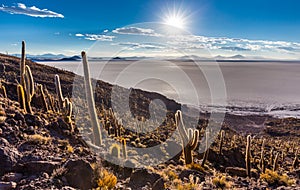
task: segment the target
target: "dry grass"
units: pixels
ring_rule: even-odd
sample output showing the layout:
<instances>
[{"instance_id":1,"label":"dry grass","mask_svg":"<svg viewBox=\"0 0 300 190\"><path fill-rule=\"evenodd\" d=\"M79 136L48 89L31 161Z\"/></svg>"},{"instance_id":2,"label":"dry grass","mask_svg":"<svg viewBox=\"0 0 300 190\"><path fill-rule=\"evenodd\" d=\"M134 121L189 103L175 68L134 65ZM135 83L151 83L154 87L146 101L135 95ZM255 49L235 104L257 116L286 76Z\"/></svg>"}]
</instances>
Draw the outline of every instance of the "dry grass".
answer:
<instances>
[{"instance_id":1,"label":"dry grass","mask_svg":"<svg viewBox=\"0 0 300 190\"><path fill-rule=\"evenodd\" d=\"M213 178L212 181L214 185L218 188L223 189L232 187L231 186L231 184L226 180L226 176L217 176Z\"/></svg>"},{"instance_id":2,"label":"dry grass","mask_svg":"<svg viewBox=\"0 0 300 190\"><path fill-rule=\"evenodd\" d=\"M96 180L98 187L97 189L113 189L116 185L117 181L117 177L112 173L108 172L107 170L103 169L100 173L99 179Z\"/></svg>"},{"instance_id":3,"label":"dry grass","mask_svg":"<svg viewBox=\"0 0 300 190\"><path fill-rule=\"evenodd\" d=\"M289 178L286 174L281 175L276 172L277 171L271 171L273 170L266 169L266 172L261 174L260 173L260 178L268 183L269 185L274 186L282 186L280 185L288 186L292 185L294 182L294 180L290 179Z\"/></svg>"},{"instance_id":4,"label":"dry grass","mask_svg":"<svg viewBox=\"0 0 300 190\"><path fill-rule=\"evenodd\" d=\"M33 134L35 135L30 135L26 136L27 140L32 143L37 144L49 144L52 140L52 138L50 137L45 137L39 134Z\"/></svg>"}]
</instances>

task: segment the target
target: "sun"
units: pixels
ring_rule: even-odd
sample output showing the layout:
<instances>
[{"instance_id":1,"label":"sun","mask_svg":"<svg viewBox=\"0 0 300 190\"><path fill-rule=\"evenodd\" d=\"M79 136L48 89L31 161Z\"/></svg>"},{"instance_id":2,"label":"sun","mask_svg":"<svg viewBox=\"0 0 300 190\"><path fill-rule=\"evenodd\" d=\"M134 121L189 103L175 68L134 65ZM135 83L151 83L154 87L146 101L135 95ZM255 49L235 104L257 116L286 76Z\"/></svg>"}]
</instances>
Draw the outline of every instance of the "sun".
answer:
<instances>
[{"instance_id":1,"label":"sun","mask_svg":"<svg viewBox=\"0 0 300 190\"><path fill-rule=\"evenodd\" d=\"M164 11L164 15L162 19L163 19L163 23L171 26L174 27L182 29L186 29L187 25L187 23L189 15L186 14L187 11L185 11L180 7L173 6L173 8L168 7L167 10Z\"/></svg>"},{"instance_id":2,"label":"sun","mask_svg":"<svg viewBox=\"0 0 300 190\"><path fill-rule=\"evenodd\" d=\"M184 18L182 18L178 16L174 15L170 15L172 16L167 16L167 17L164 22L166 24L174 27L181 28L181 29L185 28L185 23Z\"/></svg>"}]
</instances>

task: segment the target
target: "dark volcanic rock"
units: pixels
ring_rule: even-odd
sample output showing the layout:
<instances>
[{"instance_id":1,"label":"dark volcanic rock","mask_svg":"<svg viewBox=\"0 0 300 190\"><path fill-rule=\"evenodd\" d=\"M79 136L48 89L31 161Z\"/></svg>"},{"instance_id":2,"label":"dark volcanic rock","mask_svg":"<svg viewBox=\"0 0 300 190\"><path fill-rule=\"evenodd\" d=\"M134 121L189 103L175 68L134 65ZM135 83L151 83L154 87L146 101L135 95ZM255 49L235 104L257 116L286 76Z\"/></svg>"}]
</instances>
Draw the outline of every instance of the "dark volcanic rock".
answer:
<instances>
[{"instance_id":1,"label":"dark volcanic rock","mask_svg":"<svg viewBox=\"0 0 300 190\"><path fill-rule=\"evenodd\" d=\"M65 168L67 169L67 172L65 176L67 180L68 183L73 187L79 188L82 189L91 189L92 187L93 173L93 169L89 162L88 162L84 160L69 160L66 164Z\"/></svg>"},{"instance_id":2,"label":"dark volcanic rock","mask_svg":"<svg viewBox=\"0 0 300 190\"><path fill-rule=\"evenodd\" d=\"M153 184L162 177L159 174L153 173L149 171L146 169L137 169L137 170L133 172L130 178L129 185L132 189L140 189L145 186L149 184Z\"/></svg>"},{"instance_id":3,"label":"dark volcanic rock","mask_svg":"<svg viewBox=\"0 0 300 190\"><path fill-rule=\"evenodd\" d=\"M9 143L4 139L1 138L0 141L1 142L0 147L0 175L2 175L8 172L12 171L12 170L14 166L17 162L17 161L20 157L20 153L15 148L8 146Z\"/></svg>"}]
</instances>

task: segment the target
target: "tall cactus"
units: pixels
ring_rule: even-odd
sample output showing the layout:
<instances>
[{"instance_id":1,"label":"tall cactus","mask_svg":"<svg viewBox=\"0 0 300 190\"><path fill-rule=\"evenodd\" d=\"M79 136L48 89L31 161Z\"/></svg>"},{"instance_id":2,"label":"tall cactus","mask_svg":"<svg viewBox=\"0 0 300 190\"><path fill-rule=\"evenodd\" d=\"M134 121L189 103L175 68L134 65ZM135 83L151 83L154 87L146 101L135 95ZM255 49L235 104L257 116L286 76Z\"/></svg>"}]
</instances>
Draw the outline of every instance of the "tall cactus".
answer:
<instances>
[{"instance_id":1,"label":"tall cactus","mask_svg":"<svg viewBox=\"0 0 300 190\"><path fill-rule=\"evenodd\" d=\"M20 83L23 89L25 98L25 108L28 113L32 113L31 106L31 100L34 94L34 84L32 74L29 66L26 65L25 61L26 61L25 42L26 41L22 41L21 59L20 64Z\"/></svg>"},{"instance_id":2,"label":"tall cactus","mask_svg":"<svg viewBox=\"0 0 300 190\"><path fill-rule=\"evenodd\" d=\"M56 93L58 97L60 108L61 109L62 109L64 101L64 99L62 93L61 85L59 75L56 74L55 77L55 81Z\"/></svg>"},{"instance_id":3,"label":"tall cactus","mask_svg":"<svg viewBox=\"0 0 300 190\"><path fill-rule=\"evenodd\" d=\"M96 112L94 99L91 81L89 72L89 68L86 54L83 50L82 54L82 58L84 73L85 88L86 94L86 98L88 106L88 109L90 117L92 127L94 136L94 143L99 146L102 145L102 137L100 127L98 120L97 114Z\"/></svg>"},{"instance_id":4,"label":"tall cactus","mask_svg":"<svg viewBox=\"0 0 300 190\"><path fill-rule=\"evenodd\" d=\"M23 88L25 84L25 61L26 57L25 50L25 41L22 41L22 47L21 54L20 69L20 83L22 86Z\"/></svg>"},{"instance_id":5,"label":"tall cactus","mask_svg":"<svg viewBox=\"0 0 300 190\"><path fill-rule=\"evenodd\" d=\"M185 127L183 123L182 114L180 110L178 110L175 115L176 125L177 126L182 140L183 152L184 156L185 164L189 164L193 163L193 158L192 151L195 150L198 144L199 132L200 131L196 130L189 129L188 134L187 133L185 129Z\"/></svg>"},{"instance_id":6,"label":"tall cactus","mask_svg":"<svg viewBox=\"0 0 300 190\"><path fill-rule=\"evenodd\" d=\"M245 159L246 163L246 173L248 177L251 177L251 159L250 161L251 157L251 137L249 134L247 137L246 153Z\"/></svg>"}]
</instances>

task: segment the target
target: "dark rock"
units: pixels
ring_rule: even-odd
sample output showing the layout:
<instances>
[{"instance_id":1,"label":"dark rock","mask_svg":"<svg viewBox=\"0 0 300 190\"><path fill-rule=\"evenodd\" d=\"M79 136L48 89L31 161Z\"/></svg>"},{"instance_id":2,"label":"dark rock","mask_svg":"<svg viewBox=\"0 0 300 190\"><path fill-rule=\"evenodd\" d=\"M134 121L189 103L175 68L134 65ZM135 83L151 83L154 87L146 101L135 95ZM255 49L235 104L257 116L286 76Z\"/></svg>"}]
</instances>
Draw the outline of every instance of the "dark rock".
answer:
<instances>
[{"instance_id":1,"label":"dark rock","mask_svg":"<svg viewBox=\"0 0 300 190\"><path fill-rule=\"evenodd\" d=\"M201 171L193 170L187 169L189 170L184 170L179 174L179 178L182 180L187 179L189 179L189 176L192 175L195 177L198 177L200 181L204 181L205 179L205 174L200 172Z\"/></svg>"},{"instance_id":2,"label":"dark rock","mask_svg":"<svg viewBox=\"0 0 300 190\"><path fill-rule=\"evenodd\" d=\"M65 168L67 169L67 173L65 175L69 185L76 188L85 189L91 189L92 187L93 173L93 169L91 165L87 161L83 160L70 160L66 163Z\"/></svg>"},{"instance_id":3,"label":"dark rock","mask_svg":"<svg viewBox=\"0 0 300 190\"><path fill-rule=\"evenodd\" d=\"M8 190L15 189L17 185L15 182L1 182L0 180L0 189L3 190Z\"/></svg>"},{"instance_id":4,"label":"dark rock","mask_svg":"<svg viewBox=\"0 0 300 190\"><path fill-rule=\"evenodd\" d=\"M131 175L129 183L129 187L131 187L133 189L140 189L148 184L153 184L162 177L159 174L153 173L147 170L148 169L141 168L143 169L138 169L134 171Z\"/></svg>"},{"instance_id":5,"label":"dark rock","mask_svg":"<svg viewBox=\"0 0 300 190\"><path fill-rule=\"evenodd\" d=\"M52 173L54 169L58 168L60 164L59 162L47 161L30 161L22 165L18 166L17 171L23 172L25 171L32 174L40 173L45 172L49 174L51 174Z\"/></svg>"},{"instance_id":6,"label":"dark rock","mask_svg":"<svg viewBox=\"0 0 300 190\"><path fill-rule=\"evenodd\" d=\"M163 178L158 179L154 184L153 183L152 190L164 190L165 189L164 185L164 181Z\"/></svg>"},{"instance_id":7,"label":"dark rock","mask_svg":"<svg viewBox=\"0 0 300 190\"><path fill-rule=\"evenodd\" d=\"M232 176L247 177L246 173L246 169L245 168L233 167L227 167L225 170L225 172Z\"/></svg>"},{"instance_id":8,"label":"dark rock","mask_svg":"<svg viewBox=\"0 0 300 190\"><path fill-rule=\"evenodd\" d=\"M3 181L12 182L19 182L23 177L24 176L20 173L7 173L9 174L5 174L2 178Z\"/></svg>"},{"instance_id":9,"label":"dark rock","mask_svg":"<svg viewBox=\"0 0 300 190\"><path fill-rule=\"evenodd\" d=\"M29 126L34 126L43 127L44 125L42 119L38 116L36 116L31 114L27 114L23 117L25 117L26 124Z\"/></svg>"},{"instance_id":10,"label":"dark rock","mask_svg":"<svg viewBox=\"0 0 300 190\"><path fill-rule=\"evenodd\" d=\"M24 115L19 112L16 112L16 113L14 117L15 120L18 121L22 121L20 122L25 123L25 119Z\"/></svg>"},{"instance_id":11,"label":"dark rock","mask_svg":"<svg viewBox=\"0 0 300 190\"><path fill-rule=\"evenodd\" d=\"M11 172L14 166L17 162L17 161L20 157L20 153L14 148L7 146L1 144L0 147L0 175L2 175L8 172Z\"/></svg>"}]
</instances>

